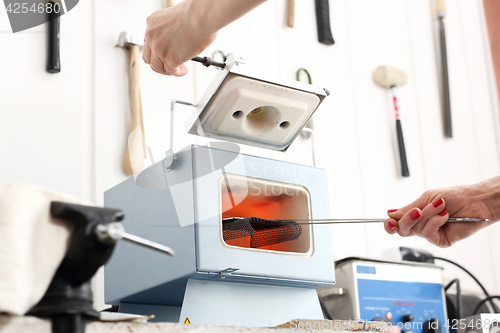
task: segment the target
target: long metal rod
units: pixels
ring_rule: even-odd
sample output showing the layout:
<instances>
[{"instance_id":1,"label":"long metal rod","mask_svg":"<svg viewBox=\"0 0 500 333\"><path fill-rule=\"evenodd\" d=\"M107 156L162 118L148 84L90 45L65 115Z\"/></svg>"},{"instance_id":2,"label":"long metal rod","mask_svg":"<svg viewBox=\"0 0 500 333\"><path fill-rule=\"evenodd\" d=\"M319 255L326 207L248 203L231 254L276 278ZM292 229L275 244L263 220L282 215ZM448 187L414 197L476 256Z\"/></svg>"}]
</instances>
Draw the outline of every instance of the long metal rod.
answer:
<instances>
[{"instance_id":1,"label":"long metal rod","mask_svg":"<svg viewBox=\"0 0 500 333\"><path fill-rule=\"evenodd\" d=\"M148 248L154 249L159 251L173 256L176 253L170 247L159 244L140 237L130 234L126 232L122 232L124 233L121 233L121 238L123 239L134 243Z\"/></svg>"},{"instance_id":2,"label":"long metal rod","mask_svg":"<svg viewBox=\"0 0 500 333\"><path fill-rule=\"evenodd\" d=\"M379 219L290 219L282 220L284 219L276 220L266 220L266 221L279 223L282 222L295 222L298 224L330 224L353 223L381 223L387 219ZM449 218L447 222L455 223L458 222L485 222L489 221L488 219L472 218ZM233 218L222 219L223 221L228 220L241 219L245 218L235 217Z\"/></svg>"}]
</instances>

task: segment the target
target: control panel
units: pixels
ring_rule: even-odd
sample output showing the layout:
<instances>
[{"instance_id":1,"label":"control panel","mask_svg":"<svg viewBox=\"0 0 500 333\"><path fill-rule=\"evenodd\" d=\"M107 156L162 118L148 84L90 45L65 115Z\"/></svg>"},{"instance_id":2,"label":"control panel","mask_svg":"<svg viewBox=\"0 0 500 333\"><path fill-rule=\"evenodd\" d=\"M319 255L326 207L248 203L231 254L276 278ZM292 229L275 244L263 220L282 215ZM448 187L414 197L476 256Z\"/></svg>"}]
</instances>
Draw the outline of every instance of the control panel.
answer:
<instances>
[{"instance_id":1,"label":"control panel","mask_svg":"<svg viewBox=\"0 0 500 333\"><path fill-rule=\"evenodd\" d=\"M433 283L403 282L359 279L357 281L359 303L360 319L372 321L384 321L391 322L399 327L403 333L432 333L446 332L444 307L442 295L442 285Z\"/></svg>"},{"instance_id":2,"label":"control panel","mask_svg":"<svg viewBox=\"0 0 500 333\"><path fill-rule=\"evenodd\" d=\"M369 321L384 321L391 325L398 326L402 333L448 333L446 319L445 299L442 284L442 268L429 264L398 262L389 262L355 258L349 258L336 262L336 285L323 288L317 292L324 298L327 307L335 319L359 319ZM327 289L331 289L330 294Z\"/></svg>"}]
</instances>

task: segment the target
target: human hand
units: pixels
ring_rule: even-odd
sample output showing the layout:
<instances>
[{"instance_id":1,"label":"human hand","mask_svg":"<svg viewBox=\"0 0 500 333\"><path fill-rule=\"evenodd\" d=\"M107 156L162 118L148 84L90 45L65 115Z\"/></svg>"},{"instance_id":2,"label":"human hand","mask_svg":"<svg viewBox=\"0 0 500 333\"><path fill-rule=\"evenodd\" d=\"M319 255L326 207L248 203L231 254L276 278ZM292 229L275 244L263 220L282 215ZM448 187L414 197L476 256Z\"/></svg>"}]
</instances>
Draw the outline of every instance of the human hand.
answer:
<instances>
[{"instance_id":1,"label":"human hand","mask_svg":"<svg viewBox=\"0 0 500 333\"><path fill-rule=\"evenodd\" d=\"M183 76L187 74L188 70L185 62L198 55L210 45L215 39L217 35L217 30L210 29L208 25L200 24L197 13L201 10L194 8L190 8L191 1L186 0L174 6L156 11L148 17L143 50L143 59L155 72L166 75Z\"/></svg>"},{"instance_id":2,"label":"human hand","mask_svg":"<svg viewBox=\"0 0 500 333\"><path fill-rule=\"evenodd\" d=\"M484 185L480 183L472 186L460 186L427 191L420 197L412 203L397 210L393 209L388 211L389 218L384 223L385 230L390 234L398 233L401 237L416 236L425 238L431 243L439 247L445 248L450 246L458 241L468 237L492 223L492 214L483 194L484 190ZM489 222L460 222L446 223L450 216L455 217L465 217L489 219Z\"/></svg>"}]
</instances>

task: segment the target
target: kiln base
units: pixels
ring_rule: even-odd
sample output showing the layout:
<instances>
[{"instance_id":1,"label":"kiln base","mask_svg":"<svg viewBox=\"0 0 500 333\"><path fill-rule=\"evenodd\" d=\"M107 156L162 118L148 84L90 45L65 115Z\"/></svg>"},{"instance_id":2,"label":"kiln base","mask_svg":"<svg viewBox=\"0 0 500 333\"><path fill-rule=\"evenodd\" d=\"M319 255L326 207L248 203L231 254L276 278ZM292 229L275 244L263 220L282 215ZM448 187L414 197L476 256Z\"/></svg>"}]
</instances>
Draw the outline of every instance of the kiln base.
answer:
<instances>
[{"instance_id":1,"label":"kiln base","mask_svg":"<svg viewBox=\"0 0 500 333\"><path fill-rule=\"evenodd\" d=\"M121 303L119 311L125 313L154 314L155 318L150 321L158 321L183 322L187 317L192 324L205 324L235 326L272 327L288 321L293 318L324 319L315 289L276 286L189 279L187 285L182 306L155 305L132 303Z\"/></svg>"}]
</instances>

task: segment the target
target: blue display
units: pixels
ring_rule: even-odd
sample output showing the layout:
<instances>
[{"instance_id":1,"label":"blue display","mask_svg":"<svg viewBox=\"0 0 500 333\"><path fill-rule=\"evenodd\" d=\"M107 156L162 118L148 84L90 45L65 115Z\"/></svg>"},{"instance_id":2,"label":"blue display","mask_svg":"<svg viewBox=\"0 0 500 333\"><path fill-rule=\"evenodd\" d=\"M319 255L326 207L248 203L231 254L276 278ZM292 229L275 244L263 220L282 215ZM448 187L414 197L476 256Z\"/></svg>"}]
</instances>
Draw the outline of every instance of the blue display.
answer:
<instances>
[{"instance_id":1,"label":"blue display","mask_svg":"<svg viewBox=\"0 0 500 333\"><path fill-rule=\"evenodd\" d=\"M392 322L397 325L404 331L415 333L423 333L423 326L426 320L434 318L438 318L441 324L441 333L447 333L446 326L443 301L442 288L442 284L428 283L404 282L358 279L358 289L360 312L360 319L367 320L372 320L377 318L390 319L385 316L388 312L392 314ZM403 319L403 315L413 315L413 320L405 323Z\"/></svg>"},{"instance_id":2,"label":"blue display","mask_svg":"<svg viewBox=\"0 0 500 333\"><path fill-rule=\"evenodd\" d=\"M357 273L368 274L376 274L376 268L372 266L357 266Z\"/></svg>"}]
</instances>

